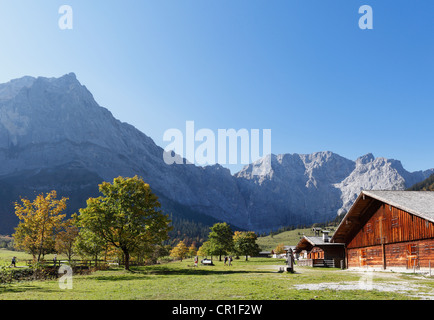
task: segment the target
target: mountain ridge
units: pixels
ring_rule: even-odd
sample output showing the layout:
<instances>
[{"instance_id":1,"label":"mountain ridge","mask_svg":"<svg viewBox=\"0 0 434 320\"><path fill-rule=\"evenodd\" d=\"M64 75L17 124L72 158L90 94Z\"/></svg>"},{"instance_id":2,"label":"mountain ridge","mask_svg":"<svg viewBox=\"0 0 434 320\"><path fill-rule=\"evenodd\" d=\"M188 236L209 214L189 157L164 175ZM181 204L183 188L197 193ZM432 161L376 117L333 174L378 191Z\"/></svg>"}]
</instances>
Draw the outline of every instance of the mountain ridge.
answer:
<instances>
[{"instance_id":1,"label":"mountain ridge","mask_svg":"<svg viewBox=\"0 0 434 320\"><path fill-rule=\"evenodd\" d=\"M85 205L86 197L98 195L97 185L103 181L109 181L118 176L141 176L162 200L163 208L178 217L192 217L206 221L226 221L239 228L257 231L268 231L286 225L306 224L334 219L337 214L345 212L362 188L392 188L403 189L428 177L434 170L407 172L398 160L379 158L366 154L353 161L330 151L317 152L310 154L295 154L268 155L246 166L234 174L220 165L202 167L191 164L165 164L163 157L164 150L145 134L131 125L114 118L111 112L97 103L89 90L78 81L74 72L59 78L27 77L0 84L0 198L0 221L8 221L0 224L0 233L10 233L15 224L12 202L19 200L20 195L30 197L37 192L47 192L57 188L59 195L73 194L70 211L74 211Z\"/></svg>"}]
</instances>

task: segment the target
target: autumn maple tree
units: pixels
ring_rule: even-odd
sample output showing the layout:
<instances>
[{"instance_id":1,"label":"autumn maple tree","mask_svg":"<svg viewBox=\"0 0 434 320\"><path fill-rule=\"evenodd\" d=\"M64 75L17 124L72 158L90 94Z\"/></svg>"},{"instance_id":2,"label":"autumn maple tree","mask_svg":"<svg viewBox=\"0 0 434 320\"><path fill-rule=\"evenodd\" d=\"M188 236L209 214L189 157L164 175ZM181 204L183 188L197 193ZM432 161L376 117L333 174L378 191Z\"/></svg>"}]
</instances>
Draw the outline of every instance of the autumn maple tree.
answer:
<instances>
[{"instance_id":1,"label":"autumn maple tree","mask_svg":"<svg viewBox=\"0 0 434 320\"><path fill-rule=\"evenodd\" d=\"M13 234L15 246L19 249L24 250L33 255L34 260L40 261L45 254L53 251L55 246L56 238L57 233L61 230L64 225L64 219L67 215L63 213L66 208L66 202L68 198L57 199L57 192L54 190L45 195L40 193L33 201L21 198L21 203L15 202L15 213L18 217L20 221Z\"/></svg>"},{"instance_id":2,"label":"autumn maple tree","mask_svg":"<svg viewBox=\"0 0 434 320\"><path fill-rule=\"evenodd\" d=\"M198 250L194 244L190 244L192 245L188 248L188 254L190 257L198 255L197 254L197 250Z\"/></svg>"},{"instance_id":3,"label":"autumn maple tree","mask_svg":"<svg viewBox=\"0 0 434 320\"><path fill-rule=\"evenodd\" d=\"M64 253L67 257L70 262L75 253L75 243L77 239L79 233L79 229L74 223L73 218L64 223L63 230L58 233L56 237L55 249L57 253Z\"/></svg>"},{"instance_id":4,"label":"autumn maple tree","mask_svg":"<svg viewBox=\"0 0 434 320\"><path fill-rule=\"evenodd\" d=\"M279 243L273 251L274 251L274 254L282 254L286 252L284 246L284 244L280 243L280 245Z\"/></svg>"},{"instance_id":5,"label":"autumn maple tree","mask_svg":"<svg viewBox=\"0 0 434 320\"><path fill-rule=\"evenodd\" d=\"M175 258L176 259L180 259L181 262L187 255L189 251L189 248L185 245L184 241L180 241L177 246L172 249L170 253L170 256Z\"/></svg>"},{"instance_id":6,"label":"autumn maple tree","mask_svg":"<svg viewBox=\"0 0 434 320\"><path fill-rule=\"evenodd\" d=\"M152 191L149 185L140 178L136 176L132 178L117 177L113 181L113 183L105 182L99 185L99 189L103 196L88 199L86 208L80 209L78 219L80 227L94 233L108 244L123 251L125 262L125 269L129 271L130 257L140 246L147 245L159 244L168 238L168 232L173 228L169 226L170 221L167 215L163 214L158 198Z\"/></svg>"}]
</instances>

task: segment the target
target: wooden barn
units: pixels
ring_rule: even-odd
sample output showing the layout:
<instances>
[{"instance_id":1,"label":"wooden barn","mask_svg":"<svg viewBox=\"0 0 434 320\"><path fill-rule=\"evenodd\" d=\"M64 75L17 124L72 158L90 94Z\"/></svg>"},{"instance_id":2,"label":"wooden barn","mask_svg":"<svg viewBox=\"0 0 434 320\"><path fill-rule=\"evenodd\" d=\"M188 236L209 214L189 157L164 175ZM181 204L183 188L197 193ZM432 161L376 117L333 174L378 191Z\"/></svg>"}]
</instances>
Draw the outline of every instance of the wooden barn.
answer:
<instances>
[{"instance_id":1,"label":"wooden barn","mask_svg":"<svg viewBox=\"0 0 434 320\"><path fill-rule=\"evenodd\" d=\"M297 260L297 265L303 266L322 267L340 267L341 263L345 258L344 244L331 242L327 232L323 230L323 236L304 236L297 245L294 252L303 258Z\"/></svg>"},{"instance_id":2,"label":"wooden barn","mask_svg":"<svg viewBox=\"0 0 434 320\"><path fill-rule=\"evenodd\" d=\"M357 267L369 267L385 269L405 268L410 269L428 268L434 266L434 192L430 191L362 191L332 237L332 242L345 244L346 266L350 268Z\"/></svg>"}]
</instances>

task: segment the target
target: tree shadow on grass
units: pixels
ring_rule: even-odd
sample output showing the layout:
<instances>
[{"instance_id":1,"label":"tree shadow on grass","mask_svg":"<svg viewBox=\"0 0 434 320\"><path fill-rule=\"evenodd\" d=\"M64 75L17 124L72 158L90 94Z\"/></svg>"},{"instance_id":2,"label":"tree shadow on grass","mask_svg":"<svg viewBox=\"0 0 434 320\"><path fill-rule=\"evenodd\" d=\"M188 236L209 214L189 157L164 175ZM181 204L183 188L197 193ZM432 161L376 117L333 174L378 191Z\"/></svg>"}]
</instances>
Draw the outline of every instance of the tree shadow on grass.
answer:
<instances>
[{"instance_id":1,"label":"tree shadow on grass","mask_svg":"<svg viewBox=\"0 0 434 320\"><path fill-rule=\"evenodd\" d=\"M102 281L129 281L133 280L136 281L145 280L149 278L146 274L144 274L136 275L135 271L134 274L128 275L129 274L123 275L103 275L93 276L92 278L93 280Z\"/></svg>"},{"instance_id":2,"label":"tree shadow on grass","mask_svg":"<svg viewBox=\"0 0 434 320\"><path fill-rule=\"evenodd\" d=\"M47 293L51 292L55 292L58 290L53 290L49 288L43 288L36 286L27 284L19 283L19 286L5 285L0 285L0 300L2 295L2 294L11 293L18 293L16 294L23 293L27 293L31 291L36 292L42 292ZM25 299L25 296L23 296L23 299Z\"/></svg>"},{"instance_id":3,"label":"tree shadow on grass","mask_svg":"<svg viewBox=\"0 0 434 320\"><path fill-rule=\"evenodd\" d=\"M123 274L106 274L108 275L101 274L96 276L92 276L93 279L101 281L124 281L137 280L137 281L149 279L153 276L158 275L177 275L181 276L185 275L192 276L221 275L240 274L269 273L277 273L273 271L261 270L260 271L254 270L216 270L209 267L198 268L196 267L176 268L157 265L156 266L136 267L132 267L130 271L123 271L129 273Z\"/></svg>"},{"instance_id":4,"label":"tree shadow on grass","mask_svg":"<svg viewBox=\"0 0 434 320\"><path fill-rule=\"evenodd\" d=\"M232 270L216 270L211 267L206 267L200 268L196 267L178 268L173 268L158 266L154 267L150 266L152 267L148 267L144 270L134 271L145 274L160 275L217 275L240 274L266 273L276 273L272 271L260 270L262 271L254 270L242 270L238 269Z\"/></svg>"}]
</instances>

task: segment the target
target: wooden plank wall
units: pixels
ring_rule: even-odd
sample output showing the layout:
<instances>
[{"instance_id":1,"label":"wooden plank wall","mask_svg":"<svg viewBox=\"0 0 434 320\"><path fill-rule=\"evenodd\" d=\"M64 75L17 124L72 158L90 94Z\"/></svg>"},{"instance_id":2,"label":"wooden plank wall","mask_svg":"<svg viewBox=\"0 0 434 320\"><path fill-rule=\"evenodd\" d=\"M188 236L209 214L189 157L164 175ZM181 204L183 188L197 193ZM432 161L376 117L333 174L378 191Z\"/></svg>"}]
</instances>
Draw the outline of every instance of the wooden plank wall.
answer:
<instances>
[{"instance_id":1,"label":"wooden plank wall","mask_svg":"<svg viewBox=\"0 0 434 320\"><path fill-rule=\"evenodd\" d=\"M382 250L382 246L380 245L378 246L372 246L363 248L349 249L347 255L348 253L348 267L362 267L366 266L375 267L383 267Z\"/></svg>"},{"instance_id":2,"label":"wooden plank wall","mask_svg":"<svg viewBox=\"0 0 434 320\"><path fill-rule=\"evenodd\" d=\"M308 254L308 259L324 259L324 252L321 248L317 247L314 247Z\"/></svg>"},{"instance_id":3,"label":"wooden plank wall","mask_svg":"<svg viewBox=\"0 0 434 320\"><path fill-rule=\"evenodd\" d=\"M409 241L424 239L434 238L434 225L433 223L421 218L410 214L404 211L384 203L360 230L347 246L347 248L365 247L375 245Z\"/></svg>"},{"instance_id":4,"label":"wooden plank wall","mask_svg":"<svg viewBox=\"0 0 434 320\"><path fill-rule=\"evenodd\" d=\"M330 245L321 245L321 248L320 246L316 246L312 248L312 249L308 254L308 259L344 259L345 257L345 253L344 246Z\"/></svg>"},{"instance_id":5,"label":"wooden plank wall","mask_svg":"<svg viewBox=\"0 0 434 320\"><path fill-rule=\"evenodd\" d=\"M434 268L434 239L427 239L418 241L395 243L388 244L384 246L384 255L386 268L391 267L400 267L410 269L414 267L419 268ZM348 267L365 267L365 266L383 268L383 250L381 245L368 247L347 249Z\"/></svg>"},{"instance_id":6,"label":"wooden plank wall","mask_svg":"<svg viewBox=\"0 0 434 320\"><path fill-rule=\"evenodd\" d=\"M347 251L348 267L361 267L365 266L380 267L405 267L407 268L420 267L427 268L431 263L434 268L434 225L433 223L387 204L383 204L363 226L351 241L347 244Z\"/></svg>"}]
</instances>

